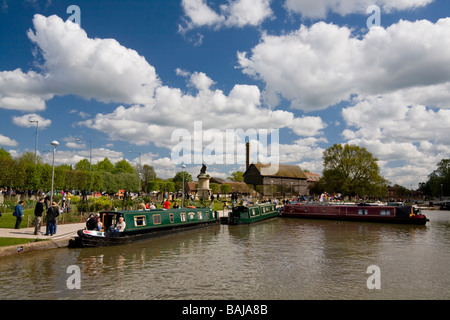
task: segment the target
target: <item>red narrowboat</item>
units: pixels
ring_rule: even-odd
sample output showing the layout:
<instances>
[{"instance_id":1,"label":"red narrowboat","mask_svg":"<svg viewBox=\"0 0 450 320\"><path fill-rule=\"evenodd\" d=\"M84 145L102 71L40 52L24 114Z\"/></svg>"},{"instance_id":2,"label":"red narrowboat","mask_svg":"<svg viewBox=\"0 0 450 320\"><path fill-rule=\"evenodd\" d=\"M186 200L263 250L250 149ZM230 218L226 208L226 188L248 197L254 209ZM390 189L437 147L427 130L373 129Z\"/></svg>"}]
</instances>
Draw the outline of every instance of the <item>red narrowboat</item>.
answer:
<instances>
[{"instance_id":1,"label":"red narrowboat","mask_svg":"<svg viewBox=\"0 0 450 320\"><path fill-rule=\"evenodd\" d=\"M421 214L420 210L410 206L384 206L363 204L355 205L333 204L294 203L296 204L286 204L280 213L282 217L337 220L350 221L378 222L383 223L411 224L418 225L425 225L428 220L425 215Z\"/></svg>"}]
</instances>

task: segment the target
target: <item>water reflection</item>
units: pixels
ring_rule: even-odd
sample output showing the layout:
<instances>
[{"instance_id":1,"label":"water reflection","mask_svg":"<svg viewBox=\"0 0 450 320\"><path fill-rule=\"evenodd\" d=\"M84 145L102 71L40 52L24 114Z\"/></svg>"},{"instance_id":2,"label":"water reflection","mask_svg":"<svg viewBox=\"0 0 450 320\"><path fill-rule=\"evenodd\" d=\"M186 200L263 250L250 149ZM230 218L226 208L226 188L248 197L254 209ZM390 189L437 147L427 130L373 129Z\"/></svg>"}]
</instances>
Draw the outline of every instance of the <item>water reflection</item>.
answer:
<instances>
[{"instance_id":1,"label":"water reflection","mask_svg":"<svg viewBox=\"0 0 450 320\"><path fill-rule=\"evenodd\" d=\"M0 298L13 296L23 299L446 299L450 298L450 272L447 267L450 261L450 212L432 211L426 213L432 221L425 226L410 226L349 222L306 220L279 218L247 226L218 226L115 247L75 249L60 249L1 258ZM365 284L369 275L365 272L370 265L378 265L381 271L381 290L369 290ZM66 285L68 275L66 271L69 265L78 265L81 271L81 290L69 290Z\"/></svg>"}]
</instances>

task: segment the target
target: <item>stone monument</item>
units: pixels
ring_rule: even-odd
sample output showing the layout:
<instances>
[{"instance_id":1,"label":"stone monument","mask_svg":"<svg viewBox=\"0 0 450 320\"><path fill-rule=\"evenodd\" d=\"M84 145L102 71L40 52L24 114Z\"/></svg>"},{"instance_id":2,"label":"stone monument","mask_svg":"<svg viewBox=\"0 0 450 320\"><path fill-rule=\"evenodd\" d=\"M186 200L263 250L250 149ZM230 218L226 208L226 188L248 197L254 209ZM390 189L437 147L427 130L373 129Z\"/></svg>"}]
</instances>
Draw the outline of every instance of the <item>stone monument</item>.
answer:
<instances>
[{"instance_id":1,"label":"stone monument","mask_svg":"<svg viewBox=\"0 0 450 320\"><path fill-rule=\"evenodd\" d=\"M206 173L206 168L207 168L205 164L203 164L200 173L197 177L198 179L197 196L199 200L209 200L211 192L211 191L209 187L210 175Z\"/></svg>"}]
</instances>

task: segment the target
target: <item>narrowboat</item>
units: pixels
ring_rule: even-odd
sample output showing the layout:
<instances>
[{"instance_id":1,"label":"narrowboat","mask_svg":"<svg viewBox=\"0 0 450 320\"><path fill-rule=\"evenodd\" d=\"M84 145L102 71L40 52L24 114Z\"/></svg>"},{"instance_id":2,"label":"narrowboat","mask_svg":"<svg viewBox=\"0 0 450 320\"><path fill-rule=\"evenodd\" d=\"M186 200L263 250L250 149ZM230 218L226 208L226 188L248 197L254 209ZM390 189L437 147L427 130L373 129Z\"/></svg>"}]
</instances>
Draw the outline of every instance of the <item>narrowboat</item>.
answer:
<instances>
[{"instance_id":1,"label":"narrowboat","mask_svg":"<svg viewBox=\"0 0 450 320\"><path fill-rule=\"evenodd\" d=\"M197 208L191 207L189 208L144 210L128 211L108 211L100 212L100 217L103 227L102 231L87 230L83 229L78 231L78 236L77 243L83 247L102 246L108 246L129 243L138 240L164 235L170 233L211 226L219 222L218 216L217 212L213 212L211 208ZM115 227L121 219L125 222L125 228L121 231L115 230Z\"/></svg>"},{"instance_id":2,"label":"narrowboat","mask_svg":"<svg viewBox=\"0 0 450 320\"><path fill-rule=\"evenodd\" d=\"M284 217L337 220L389 223L403 224L424 225L429 221L425 215L421 214L420 210L411 206L397 205L399 206L389 205L381 205L355 204L351 205L339 204L325 204L303 203L297 203L284 205L280 215Z\"/></svg>"},{"instance_id":3,"label":"narrowboat","mask_svg":"<svg viewBox=\"0 0 450 320\"><path fill-rule=\"evenodd\" d=\"M275 204L269 203L264 203L264 204L245 206L237 206L232 208L228 215L228 224L232 225L243 224L247 224L276 217L278 216L278 212Z\"/></svg>"}]
</instances>

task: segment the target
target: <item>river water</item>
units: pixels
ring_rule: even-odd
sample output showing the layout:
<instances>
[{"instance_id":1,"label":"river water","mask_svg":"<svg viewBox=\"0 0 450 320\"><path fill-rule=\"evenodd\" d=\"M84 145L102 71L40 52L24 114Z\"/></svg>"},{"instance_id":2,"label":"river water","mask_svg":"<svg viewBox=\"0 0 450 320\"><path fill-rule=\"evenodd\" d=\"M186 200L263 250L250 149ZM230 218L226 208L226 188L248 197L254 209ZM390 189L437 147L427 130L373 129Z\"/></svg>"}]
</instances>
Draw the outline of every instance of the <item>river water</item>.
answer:
<instances>
[{"instance_id":1,"label":"river water","mask_svg":"<svg viewBox=\"0 0 450 320\"><path fill-rule=\"evenodd\" d=\"M409 226L371 223L345 222L277 218L251 225L236 226L220 225L115 247L71 249L66 248L22 254L0 258L0 299L123 299L230 300L237 300L359 299L450 299L450 211L424 211L430 220L426 226Z\"/></svg>"}]
</instances>

